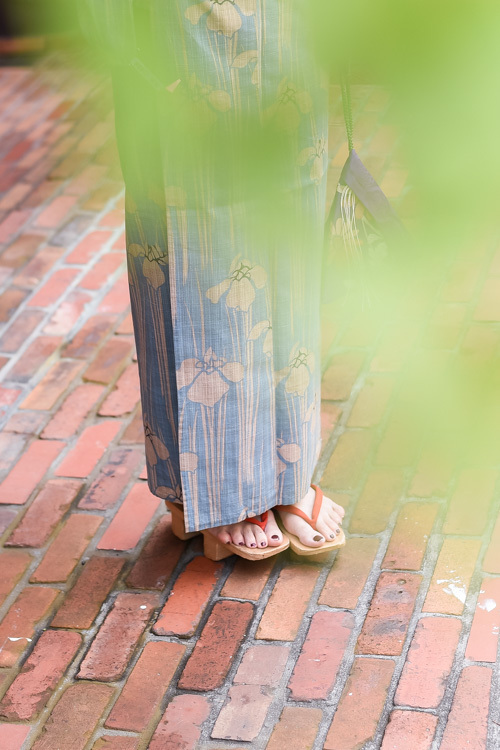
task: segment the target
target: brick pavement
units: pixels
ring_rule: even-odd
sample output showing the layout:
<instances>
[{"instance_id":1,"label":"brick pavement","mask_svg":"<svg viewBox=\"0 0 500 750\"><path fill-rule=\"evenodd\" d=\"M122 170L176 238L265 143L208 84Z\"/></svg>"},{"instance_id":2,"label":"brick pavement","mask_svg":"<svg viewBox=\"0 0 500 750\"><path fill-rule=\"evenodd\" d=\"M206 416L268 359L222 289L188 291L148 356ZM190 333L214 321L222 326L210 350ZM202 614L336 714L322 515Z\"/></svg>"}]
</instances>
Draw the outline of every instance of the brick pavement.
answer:
<instances>
[{"instance_id":1,"label":"brick pavement","mask_svg":"<svg viewBox=\"0 0 500 750\"><path fill-rule=\"evenodd\" d=\"M335 302L324 311L322 487L346 507L347 547L319 564L296 560L290 554L253 564L234 558L216 564L202 557L199 538L183 544L171 535L169 513L146 488L137 377L125 271L122 186L113 136L113 118L107 82L48 60L37 70L11 68L0 71L1 142L0 211L0 543L0 747L4 750L220 750L224 748L366 750L492 749L500 747L500 675L495 664L500 623L500 523L498 517L498 456L495 447L458 460L453 444L426 441L405 407L412 394L406 378L424 360L432 362L430 385L444 362L457 357L469 366L497 364L500 335L500 256L493 242L446 261L432 279L413 289L403 322L373 320L369 313L343 314ZM384 121L386 95L379 88L356 86L354 92L360 153L404 214L414 203L404 167L398 158L393 129ZM333 186L345 156L338 105L332 116L331 177Z\"/></svg>"}]
</instances>

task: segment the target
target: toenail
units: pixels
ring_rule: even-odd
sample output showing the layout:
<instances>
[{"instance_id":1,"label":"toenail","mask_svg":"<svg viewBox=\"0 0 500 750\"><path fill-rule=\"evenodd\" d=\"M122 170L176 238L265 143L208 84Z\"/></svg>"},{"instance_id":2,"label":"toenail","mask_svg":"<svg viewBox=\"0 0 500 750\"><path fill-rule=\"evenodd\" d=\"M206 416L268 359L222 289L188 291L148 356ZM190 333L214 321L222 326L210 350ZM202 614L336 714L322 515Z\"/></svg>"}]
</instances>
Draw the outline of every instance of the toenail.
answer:
<instances>
[{"instance_id":1,"label":"toenail","mask_svg":"<svg viewBox=\"0 0 500 750\"><path fill-rule=\"evenodd\" d=\"M323 539L324 538L320 535L317 535L313 537L314 542L315 541L319 541Z\"/></svg>"},{"instance_id":2,"label":"toenail","mask_svg":"<svg viewBox=\"0 0 500 750\"><path fill-rule=\"evenodd\" d=\"M340 529L337 529L336 533L338 534L336 535L340 534Z\"/></svg>"},{"instance_id":3,"label":"toenail","mask_svg":"<svg viewBox=\"0 0 500 750\"><path fill-rule=\"evenodd\" d=\"M333 539L335 535L333 532L331 535L330 533L330 538Z\"/></svg>"},{"instance_id":4,"label":"toenail","mask_svg":"<svg viewBox=\"0 0 500 750\"><path fill-rule=\"evenodd\" d=\"M244 542L239 542L238 545L241 546L245 546Z\"/></svg>"},{"instance_id":5,"label":"toenail","mask_svg":"<svg viewBox=\"0 0 500 750\"><path fill-rule=\"evenodd\" d=\"M255 543L251 543L251 545L250 545L252 548L257 546L256 545Z\"/></svg>"},{"instance_id":6,"label":"toenail","mask_svg":"<svg viewBox=\"0 0 500 750\"><path fill-rule=\"evenodd\" d=\"M267 544L263 541L262 543L261 541L261 547L265 547L266 545Z\"/></svg>"},{"instance_id":7,"label":"toenail","mask_svg":"<svg viewBox=\"0 0 500 750\"><path fill-rule=\"evenodd\" d=\"M279 536L275 534L274 536L273 534L271 538L273 539L277 539L275 540L279 539Z\"/></svg>"}]
</instances>

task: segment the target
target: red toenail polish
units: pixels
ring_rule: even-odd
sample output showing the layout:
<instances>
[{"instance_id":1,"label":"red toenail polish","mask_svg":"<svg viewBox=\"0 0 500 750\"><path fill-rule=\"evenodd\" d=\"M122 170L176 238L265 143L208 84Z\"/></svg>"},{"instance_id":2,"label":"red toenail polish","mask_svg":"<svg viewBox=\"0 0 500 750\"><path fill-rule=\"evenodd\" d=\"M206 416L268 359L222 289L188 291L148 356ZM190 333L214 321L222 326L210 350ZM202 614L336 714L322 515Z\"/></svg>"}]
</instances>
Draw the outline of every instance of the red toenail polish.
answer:
<instances>
[{"instance_id":1,"label":"red toenail polish","mask_svg":"<svg viewBox=\"0 0 500 750\"><path fill-rule=\"evenodd\" d=\"M252 548L257 546L256 545L255 543L251 543L251 545L250 545Z\"/></svg>"},{"instance_id":2,"label":"red toenail polish","mask_svg":"<svg viewBox=\"0 0 500 750\"><path fill-rule=\"evenodd\" d=\"M240 542L239 541L238 546L245 546L244 542Z\"/></svg>"},{"instance_id":3,"label":"red toenail polish","mask_svg":"<svg viewBox=\"0 0 500 750\"><path fill-rule=\"evenodd\" d=\"M266 545L266 543L265 542L261 542L261 547L265 547Z\"/></svg>"},{"instance_id":4,"label":"red toenail polish","mask_svg":"<svg viewBox=\"0 0 500 750\"><path fill-rule=\"evenodd\" d=\"M275 540L279 539L278 535L272 535L271 539L272 538L273 539L277 539Z\"/></svg>"}]
</instances>

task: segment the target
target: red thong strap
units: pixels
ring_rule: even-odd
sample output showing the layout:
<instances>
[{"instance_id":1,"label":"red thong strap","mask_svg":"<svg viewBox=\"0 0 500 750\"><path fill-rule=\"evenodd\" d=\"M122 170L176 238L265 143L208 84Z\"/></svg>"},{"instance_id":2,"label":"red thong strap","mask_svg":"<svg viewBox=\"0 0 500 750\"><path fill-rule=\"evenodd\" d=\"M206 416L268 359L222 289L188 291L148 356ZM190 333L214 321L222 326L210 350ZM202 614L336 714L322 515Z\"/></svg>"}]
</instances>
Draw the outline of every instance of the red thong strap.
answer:
<instances>
[{"instance_id":1,"label":"red thong strap","mask_svg":"<svg viewBox=\"0 0 500 750\"><path fill-rule=\"evenodd\" d=\"M260 521L255 517L246 518L245 520L256 525L257 525L264 531L267 524L268 518L268 511L264 511L261 515L261 519Z\"/></svg>"},{"instance_id":2,"label":"red thong strap","mask_svg":"<svg viewBox=\"0 0 500 750\"><path fill-rule=\"evenodd\" d=\"M302 510L294 505L279 505L277 509L297 515L307 522L314 530L317 530L316 524L321 508L323 493L321 489L316 485L311 484L311 487L315 489L316 493L313 507L312 518L308 517Z\"/></svg>"}]
</instances>

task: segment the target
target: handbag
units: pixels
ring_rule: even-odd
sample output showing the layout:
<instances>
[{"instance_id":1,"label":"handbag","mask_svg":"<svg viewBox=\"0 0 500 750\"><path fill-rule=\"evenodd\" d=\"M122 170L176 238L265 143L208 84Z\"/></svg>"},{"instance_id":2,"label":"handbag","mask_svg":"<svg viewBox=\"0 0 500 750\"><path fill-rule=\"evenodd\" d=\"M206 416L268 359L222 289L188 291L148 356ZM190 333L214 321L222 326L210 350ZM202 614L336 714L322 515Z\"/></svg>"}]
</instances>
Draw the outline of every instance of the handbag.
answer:
<instances>
[{"instance_id":1,"label":"handbag","mask_svg":"<svg viewBox=\"0 0 500 750\"><path fill-rule=\"evenodd\" d=\"M405 228L375 179L365 167L353 146L353 124L350 89L350 71L344 67L341 74L341 90L343 110L349 153L341 173L326 223L325 234L324 283L323 294L327 294L325 286L329 286L328 293L340 291L349 296L353 294L360 297L363 309L372 304L377 296L378 281L382 280L389 267L394 268L396 258L400 260L398 250L404 247L409 239Z\"/></svg>"}]
</instances>

